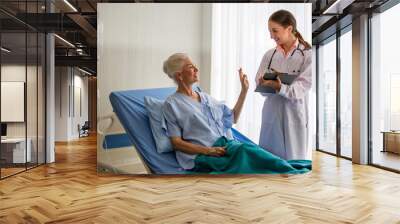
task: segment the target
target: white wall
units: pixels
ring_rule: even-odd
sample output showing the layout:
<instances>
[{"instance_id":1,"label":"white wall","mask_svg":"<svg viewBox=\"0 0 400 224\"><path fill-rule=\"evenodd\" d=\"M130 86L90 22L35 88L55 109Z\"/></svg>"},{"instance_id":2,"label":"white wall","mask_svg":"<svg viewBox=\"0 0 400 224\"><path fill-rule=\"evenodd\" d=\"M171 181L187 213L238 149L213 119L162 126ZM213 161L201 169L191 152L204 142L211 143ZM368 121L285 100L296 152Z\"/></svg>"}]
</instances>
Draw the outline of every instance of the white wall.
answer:
<instances>
[{"instance_id":1,"label":"white wall","mask_svg":"<svg viewBox=\"0 0 400 224\"><path fill-rule=\"evenodd\" d=\"M55 141L67 141L78 138L78 124L83 125L84 122L88 120L88 84L87 77L81 76L84 74L79 71L70 67L56 67L55 74L56 72L55 81L55 130ZM75 106L80 102L78 102L77 93L76 89L81 89L81 100L82 114L79 113L79 109Z\"/></svg>"},{"instance_id":2,"label":"white wall","mask_svg":"<svg viewBox=\"0 0 400 224\"><path fill-rule=\"evenodd\" d=\"M111 91L143 88L166 87L174 86L173 82L163 73L162 68L163 61L170 55L177 52L184 52L189 54L192 59L200 68L200 85L205 91L209 90L209 82L210 60L201 59L210 55L210 42L211 34L202 31L211 32L209 15L212 15L206 11L211 10L210 5L200 4L98 4L98 117L113 112L108 97Z\"/></svg>"},{"instance_id":3,"label":"white wall","mask_svg":"<svg viewBox=\"0 0 400 224\"><path fill-rule=\"evenodd\" d=\"M26 73L25 69L26 69L25 65L2 65L1 68L1 81L20 81L25 82L25 77ZM28 73L30 73L29 71L33 69L33 67L29 66L28 67Z\"/></svg>"},{"instance_id":4,"label":"white wall","mask_svg":"<svg viewBox=\"0 0 400 224\"><path fill-rule=\"evenodd\" d=\"M1 81L5 81L5 82L9 81L14 82L14 81L21 82L26 82L25 77L26 79L26 71L28 75L35 74L36 76L36 67L30 66L25 67L25 65L1 65ZM25 130L26 122L7 122L7 137L25 137ZM33 133L33 130L36 130L36 113L32 113L32 111L36 112L32 108L33 107L36 108L36 100L34 105L27 105L32 106L28 110L27 118L29 123L28 128L28 138L30 133ZM28 98L26 103L31 104L36 98L36 88L27 88L28 92L27 93ZM36 85L36 81L33 82L29 76L29 85ZM9 108L1 108L1 110L6 110ZM32 121L35 121L35 124L32 124Z\"/></svg>"},{"instance_id":5,"label":"white wall","mask_svg":"<svg viewBox=\"0 0 400 224\"><path fill-rule=\"evenodd\" d=\"M68 122L67 124L69 114L68 113L68 106L69 108L68 99L69 99L68 92L69 79L68 72L68 67L56 67L55 70L55 141L68 141Z\"/></svg>"},{"instance_id":6,"label":"white wall","mask_svg":"<svg viewBox=\"0 0 400 224\"><path fill-rule=\"evenodd\" d=\"M26 114L26 121L22 122L7 122L7 137L11 138L16 137L18 138L27 136L31 143L31 149L33 161L36 161L36 153L39 153L39 163L44 163L44 133L45 135L44 127L45 123L44 118L44 84L43 80L44 76L41 66L27 66L19 64L6 64L1 66L1 81L20 82L25 82L26 88L26 107L24 106L20 108L22 113ZM2 111L13 112L8 110L13 110L10 108L1 107ZM7 96L2 95L2 98Z\"/></svg>"},{"instance_id":7,"label":"white wall","mask_svg":"<svg viewBox=\"0 0 400 224\"><path fill-rule=\"evenodd\" d=\"M1 68L1 80L4 81L18 81L25 82L26 67L21 65L2 65ZM10 137L25 137L25 126L26 126L24 122L12 122L7 124L7 136ZM7 108L1 108L1 110L7 110ZM26 69L31 70L31 66Z\"/></svg>"},{"instance_id":8,"label":"white wall","mask_svg":"<svg viewBox=\"0 0 400 224\"><path fill-rule=\"evenodd\" d=\"M77 128L78 124L83 125L85 121L88 121L88 77L86 76L82 76L80 72L76 70L75 69L74 82L73 84L75 88L74 96L73 97L75 101L73 104L75 105L73 109L76 113L72 113L71 127L72 127L71 133L72 138L78 138L79 136L78 130ZM80 90L80 99L77 97L79 96L77 90ZM79 110L79 106L81 107L81 113ZM79 100L81 101L79 105Z\"/></svg>"}]
</instances>

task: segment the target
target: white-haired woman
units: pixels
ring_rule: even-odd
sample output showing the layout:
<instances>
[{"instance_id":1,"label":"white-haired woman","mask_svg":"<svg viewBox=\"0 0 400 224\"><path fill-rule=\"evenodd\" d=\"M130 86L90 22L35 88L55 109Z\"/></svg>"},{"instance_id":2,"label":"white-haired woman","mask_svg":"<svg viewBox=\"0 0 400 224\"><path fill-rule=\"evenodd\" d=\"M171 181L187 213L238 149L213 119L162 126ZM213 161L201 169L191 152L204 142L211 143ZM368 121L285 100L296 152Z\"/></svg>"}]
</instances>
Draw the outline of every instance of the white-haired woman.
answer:
<instances>
[{"instance_id":1,"label":"white-haired woman","mask_svg":"<svg viewBox=\"0 0 400 224\"><path fill-rule=\"evenodd\" d=\"M241 155L248 152L245 147L241 147L243 144L232 140L231 128L233 123L236 123L239 118L249 86L247 76L239 68L239 75L241 86L241 91L233 109L228 108L227 106L217 101L209 95L203 92L194 91L192 87L199 79L198 69L187 55L182 53L177 53L170 56L164 63L163 70L169 77L175 81L178 87L176 92L167 98L163 106L163 112L166 122L166 132L170 139L173 147L176 152L176 158L181 167L187 170L202 172L243 173L256 173L264 171L268 173L272 173L280 171L289 172L295 170L286 161L282 160L284 168L281 167L276 170L269 170L269 165L265 165L259 169L254 169L247 160L248 156ZM272 158L275 161L280 159L252 144L251 148L257 148L257 153L262 153L261 163L270 163ZM270 159L265 160L266 156Z\"/></svg>"}]
</instances>

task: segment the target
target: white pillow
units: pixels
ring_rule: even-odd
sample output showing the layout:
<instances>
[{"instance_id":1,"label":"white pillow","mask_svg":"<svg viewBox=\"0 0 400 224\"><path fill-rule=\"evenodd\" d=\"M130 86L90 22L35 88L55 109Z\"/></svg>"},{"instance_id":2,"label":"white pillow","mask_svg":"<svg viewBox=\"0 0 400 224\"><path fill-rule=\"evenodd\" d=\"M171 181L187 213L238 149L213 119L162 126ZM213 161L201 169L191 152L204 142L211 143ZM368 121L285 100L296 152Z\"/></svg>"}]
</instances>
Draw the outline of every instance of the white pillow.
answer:
<instances>
[{"instance_id":1,"label":"white pillow","mask_svg":"<svg viewBox=\"0 0 400 224\"><path fill-rule=\"evenodd\" d=\"M152 97L146 96L144 98L145 107L149 114L149 119L154 141L155 141L158 154L159 153L164 153L173 151L173 149L169 138L166 134L165 129L162 127L165 127L165 120L162 114L162 109L164 102L163 100L160 100Z\"/></svg>"}]
</instances>

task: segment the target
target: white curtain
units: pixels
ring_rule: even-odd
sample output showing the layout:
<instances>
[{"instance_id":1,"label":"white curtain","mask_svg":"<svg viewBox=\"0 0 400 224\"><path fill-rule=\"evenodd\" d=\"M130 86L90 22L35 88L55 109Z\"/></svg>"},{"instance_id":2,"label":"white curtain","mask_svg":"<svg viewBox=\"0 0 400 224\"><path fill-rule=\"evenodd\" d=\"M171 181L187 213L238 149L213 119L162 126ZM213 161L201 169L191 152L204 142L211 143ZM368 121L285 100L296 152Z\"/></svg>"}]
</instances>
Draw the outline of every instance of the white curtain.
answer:
<instances>
[{"instance_id":1,"label":"white curtain","mask_svg":"<svg viewBox=\"0 0 400 224\"><path fill-rule=\"evenodd\" d=\"M241 116L235 127L255 142L258 143L261 124L261 114L264 98L259 94L254 92L255 87L255 76L264 53L269 49L275 47L275 43L270 37L267 25L269 16L274 12L281 9L285 9L293 13L297 21L297 28L306 40L310 43L311 39L311 4L264 4L266 3L254 4L212 4L212 38L211 55L212 59L211 68L211 95L217 99L225 101L228 106L233 107L240 92L240 83L237 70L241 67L248 76L250 83L250 87Z\"/></svg>"}]
</instances>

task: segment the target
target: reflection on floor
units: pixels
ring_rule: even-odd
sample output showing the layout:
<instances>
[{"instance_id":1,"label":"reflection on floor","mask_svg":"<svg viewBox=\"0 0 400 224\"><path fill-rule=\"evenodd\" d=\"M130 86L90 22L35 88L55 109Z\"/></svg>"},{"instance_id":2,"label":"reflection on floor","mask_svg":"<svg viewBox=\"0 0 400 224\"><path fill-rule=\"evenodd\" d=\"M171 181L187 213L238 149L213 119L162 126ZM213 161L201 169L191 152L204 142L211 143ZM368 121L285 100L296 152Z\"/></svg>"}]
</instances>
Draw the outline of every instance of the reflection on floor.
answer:
<instances>
[{"instance_id":1,"label":"reflection on floor","mask_svg":"<svg viewBox=\"0 0 400 224\"><path fill-rule=\"evenodd\" d=\"M109 172L119 174L146 174L146 169L140 159L134 146L129 146L115 149L103 150L101 145L103 141L99 140L97 148L97 159L98 171L101 173L105 172Z\"/></svg>"},{"instance_id":2,"label":"reflection on floor","mask_svg":"<svg viewBox=\"0 0 400 224\"><path fill-rule=\"evenodd\" d=\"M19 167L17 168L1 168L1 178L3 178L11 175L25 170L25 166L24 168L19 168Z\"/></svg>"},{"instance_id":3,"label":"reflection on floor","mask_svg":"<svg viewBox=\"0 0 400 224\"><path fill-rule=\"evenodd\" d=\"M352 158L352 149L350 148L342 148L341 151L341 155L345 157Z\"/></svg>"},{"instance_id":4,"label":"reflection on floor","mask_svg":"<svg viewBox=\"0 0 400 224\"><path fill-rule=\"evenodd\" d=\"M374 164L386 167L393 169L399 170L400 172L400 155L395 153L389 152L374 151L373 158L373 164Z\"/></svg>"},{"instance_id":5,"label":"reflection on floor","mask_svg":"<svg viewBox=\"0 0 400 224\"><path fill-rule=\"evenodd\" d=\"M35 163L27 163L25 167L25 164L3 164L5 163L1 164L2 167L0 171L1 174L0 177L3 178L7 177L11 175L16 174L18 173L37 166L37 164Z\"/></svg>"}]
</instances>

